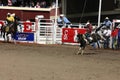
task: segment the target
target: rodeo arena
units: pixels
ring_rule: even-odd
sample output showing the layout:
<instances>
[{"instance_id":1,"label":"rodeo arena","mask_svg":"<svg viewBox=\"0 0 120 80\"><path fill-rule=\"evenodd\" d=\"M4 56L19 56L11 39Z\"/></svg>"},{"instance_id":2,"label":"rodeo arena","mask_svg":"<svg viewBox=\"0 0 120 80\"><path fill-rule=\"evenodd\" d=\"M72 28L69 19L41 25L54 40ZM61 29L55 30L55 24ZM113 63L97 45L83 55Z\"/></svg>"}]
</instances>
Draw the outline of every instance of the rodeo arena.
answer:
<instances>
[{"instance_id":1,"label":"rodeo arena","mask_svg":"<svg viewBox=\"0 0 120 80\"><path fill-rule=\"evenodd\" d=\"M0 13L3 13L0 17L0 80L120 80L120 19L114 19L110 22L109 17L105 16L105 21L101 22L99 27L98 24L94 24L88 20L86 23L74 23L69 20L66 16L66 15L60 12L58 8L31 8L26 7L24 8L20 7L4 6L0 6Z\"/></svg>"},{"instance_id":2,"label":"rodeo arena","mask_svg":"<svg viewBox=\"0 0 120 80\"><path fill-rule=\"evenodd\" d=\"M104 21L100 26L94 25L88 21L87 23L72 23L66 18L64 14L60 14L59 16L61 17L65 17L67 22L58 22L60 21L59 17L57 20L53 19L49 19L44 17L44 15L36 15L35 18L35 22L33 22L28 19L25 21L21 21L16 19L16 24L17 30L14 36L13 34L14 30L12 33L11 28L12 27L11 25L12 23L9 24L9 20L8 22L5 18L5 20L0 20L0 25L1 35L0 39L1 41L10 42L14 42L15 44L18 42L25 43L29 43L46 44L63 44L74 45L78 45L82 43L78 41L78 34L82 34L85 35L86 43L90 44L94 48L106 48L119 49L120 41L120 37L119 39L120 33L119 27L120 29L120 20L116 19L113 20L113 22L107 24L110 26L106 26ZM8 15L16 17L16 14L14 13L8 13L10 12L6 13L6 18ZM105 19L109 19L107 16ZM18 15L17 17L19 18ZM13 24L14 26L14 21Z\"/></svg>"}]
</instances>

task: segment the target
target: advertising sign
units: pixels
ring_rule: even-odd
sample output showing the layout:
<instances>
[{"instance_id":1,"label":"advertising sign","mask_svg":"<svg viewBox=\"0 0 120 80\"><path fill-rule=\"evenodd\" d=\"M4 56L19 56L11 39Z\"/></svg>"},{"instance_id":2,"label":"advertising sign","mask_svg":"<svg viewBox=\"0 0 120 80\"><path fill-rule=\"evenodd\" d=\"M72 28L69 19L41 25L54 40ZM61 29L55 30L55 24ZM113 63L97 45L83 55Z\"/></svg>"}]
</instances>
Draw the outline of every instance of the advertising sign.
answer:
<instances>
[{"instance_id":1,"label":"advertising sign","mask_svg":"<svg viewBox=\"0 0 120 80\"><path fill-rule=\"evenodd\" d=\"M1 29L4 25L4 22L2 21L0 21L0 31Z\"/></svg>"},{"instance_id":2,"label":"advertising sign","mask_svg":"<svg viewBox=\"0 0 120 80\"><path fill-rule=\"evenodd\" d=\"M86 32L86 29L81 28L83 29L75 28L63 28L62 33L62 42L76 43L77 41L76 42L77 36L78 33L83 34L87 33Z\"/></svg>"},{"instance_id":3,"label":"advertising sign","mask_svg":"<svg viewBox=\"0 0 120 80\"><path fill-rule=\"evenodd\" d=\"M30 22L25 22L23 23L24 27L24 32L32 32L32 27L31 29L32 23Z\"/></svg>"},{"instance_id":4,"label":"advertising sign","mask_svg":"<svg viewBox=\"0 0 120 80\"><path fill-rule=\"evenodd\" d=\"M16 37L15 39L19 41L34 41L34 33L18 33L17 32Z\"/></svg>"}]
</instances>

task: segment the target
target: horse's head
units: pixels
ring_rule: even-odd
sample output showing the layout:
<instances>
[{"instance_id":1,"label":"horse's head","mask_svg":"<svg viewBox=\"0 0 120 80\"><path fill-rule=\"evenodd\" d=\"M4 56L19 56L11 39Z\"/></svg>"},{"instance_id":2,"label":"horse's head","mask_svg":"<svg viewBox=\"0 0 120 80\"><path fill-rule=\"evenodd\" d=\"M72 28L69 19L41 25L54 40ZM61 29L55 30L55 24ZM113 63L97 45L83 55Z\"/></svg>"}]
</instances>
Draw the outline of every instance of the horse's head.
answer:
<instances>
[{"instance_id":1,"label":"horse's head","mask_svg":"<svg viewBox=\"0 0 120 80\"><path fill-rule=\"evenodd\" d=\"M78 33L77 37L81 39L83 38L83 34L80 34Z\"/></svg>"},{"instance_id":2,"label":"horse's head","mask_svg":"<svg viewBox=\"0 0 120 80\"><path fill-rule=\"evenodd\" d=\"M79 34L78 32L77 37L77 42L80 42L82 38L82 34Z\"/></svg>"}]
</instances>

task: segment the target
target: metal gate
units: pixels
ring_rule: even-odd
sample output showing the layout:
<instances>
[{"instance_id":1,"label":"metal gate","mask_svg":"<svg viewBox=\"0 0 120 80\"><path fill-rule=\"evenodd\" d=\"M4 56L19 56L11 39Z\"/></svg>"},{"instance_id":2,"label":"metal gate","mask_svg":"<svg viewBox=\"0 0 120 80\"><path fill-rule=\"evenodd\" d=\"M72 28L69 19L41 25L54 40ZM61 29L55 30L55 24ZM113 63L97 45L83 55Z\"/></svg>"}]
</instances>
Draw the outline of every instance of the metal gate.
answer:
<instances>
[{"instance_id":1,"label":"metal gate","mask_svg":"<svg viewBox=\"0 0 120 80\"><path fill-rule=\"evenodd\" d=\"M54 26L54 20L48 19L39 19L37 25L38 25L38 29L36 31L36 42L40 44L57 44L58 42L58 44L62 43L62 28L61 28ZM57 30L54 30L55 29Z\"/></svg>"}]
</instances>

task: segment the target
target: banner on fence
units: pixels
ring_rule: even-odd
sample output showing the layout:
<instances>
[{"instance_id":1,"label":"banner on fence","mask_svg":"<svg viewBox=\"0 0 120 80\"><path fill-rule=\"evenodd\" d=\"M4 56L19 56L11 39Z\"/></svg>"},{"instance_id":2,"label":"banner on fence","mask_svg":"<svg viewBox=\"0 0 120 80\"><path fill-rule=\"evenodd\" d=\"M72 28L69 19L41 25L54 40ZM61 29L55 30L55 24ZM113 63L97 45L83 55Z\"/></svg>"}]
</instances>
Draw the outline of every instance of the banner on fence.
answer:
<instances>
[{"instance_id":1,"label":"banner on fence","mask_svg":"<svg viewBox=\"0 0 120 80\"><path fill-rule=\"evenodd\" d=\"M30 22L25 22L23 23L24 27L24 32L32 32L32 27L31 29L32 23Z\"/></svg>"},{"instance_id":2,"label":"banner on fence","mask_svg":"<svg viewBox=\"0 0 120 80\"><path fill-rule=\"evenodd\" d=\"M0 31L1 29L4 25L4 22L2 21L0 21Z\"/></svg>"},{"instance_id":3,"label":"banner on fence","mask_svg":"<svg viewBox=\"0 0 120 80\"><path fill-rule=\"evenodd\" d=\"M77 28L63 28L62 33L62 42L76 43L77 35L78 33L83 34L87 33L86 32L86 29L82 28L81 29Z\"/></svg>"},{"instance_id":4,"label":"banner on fence","mask_svg":"<svg viewBox=\"0 0 120 80\"><path fill-rule=\"evenodd\" d=\"M15 39L19 41L34 41L34 33L17 33Z\"/></svg>"}]
</instances>

